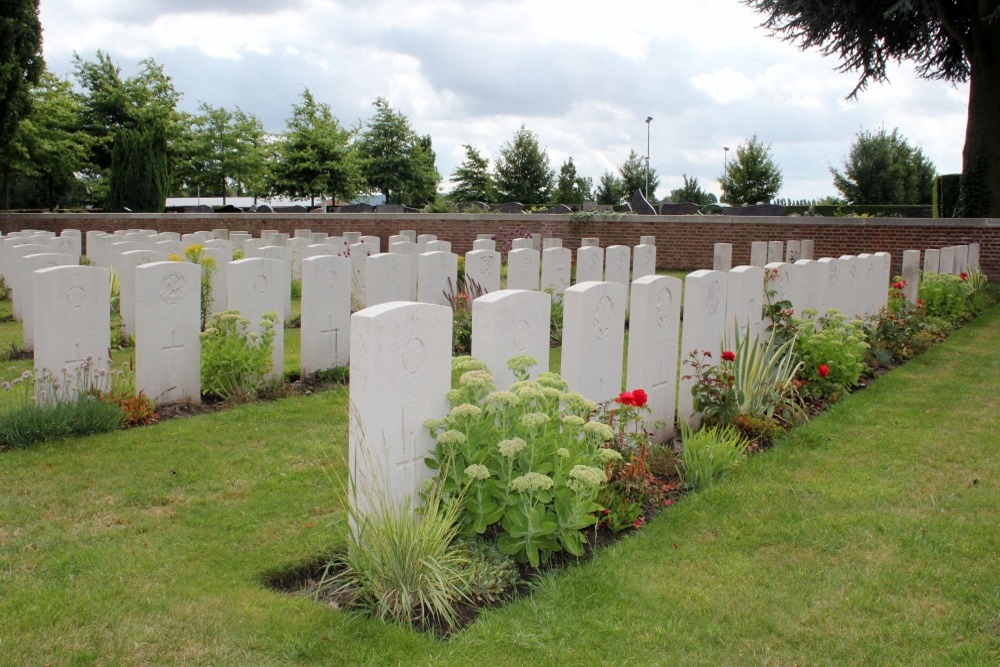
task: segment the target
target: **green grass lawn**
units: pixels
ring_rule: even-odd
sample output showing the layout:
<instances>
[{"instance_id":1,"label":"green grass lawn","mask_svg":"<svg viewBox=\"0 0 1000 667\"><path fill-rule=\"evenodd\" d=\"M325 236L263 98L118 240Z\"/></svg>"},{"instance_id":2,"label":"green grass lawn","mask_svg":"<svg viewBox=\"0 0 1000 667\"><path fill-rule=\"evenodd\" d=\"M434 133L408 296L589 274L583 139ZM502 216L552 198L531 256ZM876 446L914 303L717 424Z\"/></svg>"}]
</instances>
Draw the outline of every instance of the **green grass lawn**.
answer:
<instances>
[{"instance_id":1,"label":"green grass lawn","mask_svg":"<svg viewBox=\"0 0 1000 667\"><path fill-rule=\"evenodd\" d=\"M165 422L151 427L0 453L0 665L576 664L783 665L1000 665L1000 439L995 421L1000 408L1000 308L994 308L940 345L796 430L769 452L754 457L715 487L683 499L637 533L600 552L592 560L544 577L533 595L487 614L448 642L270 590L266 577L328 551L341 522L347 434L345 389Z\"/></svg>"}]
</instances>

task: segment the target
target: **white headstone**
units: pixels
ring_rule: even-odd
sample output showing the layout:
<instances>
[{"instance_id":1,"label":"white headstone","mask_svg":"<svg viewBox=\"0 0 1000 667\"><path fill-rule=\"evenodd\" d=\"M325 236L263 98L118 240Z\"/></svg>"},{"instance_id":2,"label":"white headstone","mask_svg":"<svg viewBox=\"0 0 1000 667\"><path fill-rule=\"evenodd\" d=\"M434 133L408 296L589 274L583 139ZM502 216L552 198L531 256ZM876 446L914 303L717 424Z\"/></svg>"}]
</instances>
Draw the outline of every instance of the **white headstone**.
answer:
<instances>
[{"instance_id":1,"label":"white headstone","mask_svg":"<svg viewBox=\"0 0 1000 667\"><path fill-rule=\"evenodd\" d=\"M641 388L647 392L651 424L663 422L654 432L654 441L663 443L674 434L678 371L677 370L682 282L675 277L648 275L633 281L631 291L629 336L627 362L626 387L630 390Z\"/></svg>"},{"instance_id":2,"label":"white headstone","mask_svg":"<svg viewBox=\"0 0 1000 667\"><path fill-rule=\"evenodd\" d=\"M435 304L445 306L449 305L447 295L458 291L457 280L457 257L454 253L439 251L433 251L419 254L417 258L418 266L417 299L421 303Z\"/></svg>"},{"instance_id":3,"label":"white headstone","mask_svg":"<svg viewBox=\"0 0 1000 667\"><path fill-rule=\"evenodd\" d=\"M281 377L284 372L284 329L281 318L286 296L290 293L287 265L280 260L260 257L233 261L229 266L227 303L230 310L235 310L249 320L249 331L260 333L263 316L269 312L275 313L278 319L275 325L275 335L272 350L272 370L267 377L274 378Z\"/></svg>"},{"instance_id":4,"label":"white headstone","mask_svg":"<svg viewBox=\"0 0 1000 667\"><path fill-rule=\"evenodd\" d=\"M768 263L775 262L781 262L784 258L784 245L782 241L770 241L768 244L767 257Z\"/></svg>"},{"instance_id":5,"label":"white headstone","mask_svg":"<svg viewBox=\"0 0 1000 667\"><path fill-rule=\"evenodd\" d=\"M597 237L583 237L581 240L581 247L588 247L595 246L600 247L600 239Z\"/></svg>"},{"instance_id":6,"label":"white headstone","mask_svg":"<svg viewBox=\"0 0 1000 667\"><path fill-rule=\"evenodd\" d=\"M380 253L369 256L365 263L365 293L364 302L367 307L395 301L408 301L410 292L411 260L409 256L399 253Z\"/></svg>"},{"instance_id":7,"label":"white headstone","mask_svg":"<svg viewBox=\"0 0 1000 667\"><path fill-rule=\"evenodd\" d=\"M765 268L742 265L729 270L727 279L726 318L723 335L732 337L737 327L742 337L748 331L759 337L762 329L762 311L765 300L764 286Z\"/></svg>"},{"instance_id":8,"label":"white headstone","mask_svg":"<svg viewBox=\"0 0 1000 667\"><path fill-rule=\"evenodd\" d=\"M368 246L370 256L381 252L381 241L380 237L372 235L365 235L360 237L359 242Z\"/></svg>"},{"instance_id":9,"label":"white headstone","mask_svg":"<svg viewBox=\"0 0 1000 667\"><path fill-rule=\"evenodd\" d=\"M473 251L477 250L496 251L496 241L491 239L477 239L473 241Z\"/></svg>"},{"instance_id":10,"label":"white headstone","mask_svg":"<svg viewBox=\"0 0 1000 667\"><path fill-rule=\"evenodd\" d=\"M110 334L110 278L108 269L92 266L64 266L41 269L34 274L33 287L33 300L46 306L34 309L34 366L36 379L47 369L59 375L64 367L69 369L71 382L74 375L73 371L86 363L89 357L93 368L106 368L109 362Z\"/></svg>"},{"instance_id":11,"label":"white headstone","mask_svg":"<svg viewBox=\"0 0 1000 667\"><path fill-rule=\"evenodd\" d=\"M562 248L562 238L542 238L542 251L552 248Z\"/></svg>"},{"instance_id":12,"label":"white headstone","mask_svg":"<svg viewBox=\"0 0 1000 667\"><path fill-rule=\"evenodd\" d=\"M756 241L751 243L751 250L750 265L754 266L763 267L766 265L768 256L768 242Z\"/></svg>"},{"instance_id":13,"label":"white headstone","mask_svg":"<svg viewBox=\"0 0 1000 667\"><path fill-rule=\"evenodd\" d=\"M283 266L284 283L283 290L283 307L277 312L284 322L290 321L291 315L291 249L283 245L271 245L269 246L263 246L257 250L258 256L262 258L273 259L280 261ZM276 237L272 234L272 239Z\"/></svg>"},{"instance_id":14,"label":"white headstone","mask_svg":"<svg viewBox=\"0 0 1000 667\"><path fill-rule=\"evenodd\" d=\"M348 364L350 349L350 331L352 266L349 258L335 255L323 255L305 258L302 263L302 295L300 369L302 377L306 377L318 371Z\"/></svg>"},{"instance_id":15,"label":"white headstone","mask_svg":"<svg viewBox=\"0 0 1000 667\"><path fill-rule=\"evenodd\" d=\"M682 372L678 390L678 422L695 427L700 423L700 415L695 414L691 390L695 379L682 379L690 374L691 367L687 364L693 351L708 351L712 355L708 363L716 364L720 362L725 323L727 296L727 274L715 271L699 270L687 275L685 280L682 337L680 355Z\"/></svg>"},{"instance_id":16,"label":"white headstone","mask_svg":"<svg viewBox=\"0 0 1000 667\"><path fill-rule=\"evenodd\" d=\"M595 245L591 246L582 246L577 250L576 279L577 284L584 282L591 282L596 281L601 283L604 279L604 249L598 246Z\"/></svg>"},{"instance_id":17,"label":"white headstone","mask_svg":"<svg viewBox=\"0 0 1000 667\"><path fill-rule=\"evenodd\" d=\"M822 316L829 310L834 309L842 312L842 301L839 291L839 260L835 258L824 257L816 261L820 267L819 272L818 304L817 306L818 316Z\"/></svg>"},{"instance_id":18,"label":"white headstone","mask_svg":"<svg viewBox=\"0 0 1000 667\"><path fill-rule=\"evenodd\" d=\"M644 235L640 237L640 245L649 245L656 246L656 237L652 235Z\"/></svg>"},{"instance_id":19,"label":"white headstone","mask_svg":"<svg viewBox=\"0 0 1000 667\"><path fill-rule=\"evenodd\" d=\"M502 290L482 296L472 302L472 355L487 365L493 375L497 389L507 389L515 380L515 375L507 368L507 362L517 355L530 355L539 362L529 370L530 377L535 377L549 368L551 299L542 292L526 290Z\"/></svg>"},{"instance_id":20,"label":"white headstone","mask_svg":"<svg viewBox=\"0 0 1000 667\"><path fill-rule=\"evenodd\" d=\"M416 242L418 249L418 254L421 254L427 251L427 245L431 242L437 240L436 236L432 234L422 234L416 237Z\"/></svg>"},{"instance_id":21,"label":"white headstone","mask_svg":"<svg viewBox=\"0 0 1000 667\"><path fill-rule=\"evenodd\" d=\"M417 241L417 235L415 230L400 230L399 234L405 237L408 241L416 243Z\"/></svg>"},{"instance_id":22,"label":"white headstone","mask_svg":"<svg viewBox=\"0 0 1000 667\"><path fill-rule=\"evenodd\" d=\"M500 289L501 275L501 254L493 250L483 249L470 252L465 255L465 275L467 279L474 281L486 294L496 292Z\"/></svg>"},{"instance_id":23,"label":"white headstone","mask_svg":"<svg viewBox=\"0 0 1000 667\"><path fill-rule=\"evenodd\" d=\"M351 352L349 458L353 507L362 515L379 510L380 498L399 504L408 499L412 508L417 506L422 481L433 474L423 461L433 449L434 443L423 423L428 419L444 417L449 408L446 396L451 384L452 312L450 308L422 303L390 303L364 309L351 317Z\"/></svg>"},{"instance_id":24,"label":"white headstone","mask_svg":"<svg viewBox=\"0 0 1000 667\"><path fill-rule=\"evenodd\" d=\"M565 293L561 374L571 388L593 401L602 402L616 397L621 392L623 363L624 327L627 298L625 285L611 282L584 282L568 288Z\"/></svg>"},{"instance_id":25,"label":"white headstone","mask_svg":"<svg viewBox=\"0 0 1000 667\"><path fill-rule=\"evenodd\" d=\"M874 257L875 261L876 259L874 281L878 288L874 293L876 300L874 304L874 312L878 312L887 306L888 298L888 291L891 280L891 257L890 253L884 252L875 252Z\"/></svg>"},{"instance_id":26,"label":"white headstone","mask_svg":"<svg viewBox=\"0 0 1000 667\"><path fill-rule=\"evenodd\" d=\"M427 243L425 250L425 252L434 252L438 251L445 252L451 252L451 242L439 240L435 240Z\"/></svg>"},{"instance_id":27,"label":"white headstone","mask_svg":"<svg viewBox=\"0 0 1000 667\"><path fill-rule=\"evenodd\" d=\"M639 278L649 275L655 275L656 271L656 249L655 245L649 244L640 244L633 247L633 266L632 271L633 281Z\"/></svg>"},{"instance_id":28,"label":"white headstone","mask_svg":"<svg viewBox=\"0 0 1000 667\"><path fill-rule=\"evenodd\" d=\"M792 266L792 305L796 314L800 316L804 309L816 309L815 297L816 293L816 284L819 280L814 260L806 259L799 259Z\"/></svg>"},{"instance_id":29,"label":"white headstone","mask_svg":"<svg viewBox=\"0 0 1000 667\"><path fill-rule=\"evenodd\" d=\"M968 263L970 268L975 271L979 271L980 267L980 243L970 243L968 247L969 247Z\"/></svg>"},{"instance_id":30,"label":"white headstone","mask_svg":"<svg viewBox=\"0 0 1000 667\"><path fill-rule=\"evenodd\" d=\"M904 282L903 291L904 296L909 302L914 303L916 302L919 287L920 265L921 254L919 250L907 250L903 252L902 263L902 272L901 277Z\"/></svg>"},{"instance_id":31,"label":"white headstone","mask_svg":"<svg viewBox=\"0 0 1000 667\"><path fill-rule=\"evenodd\" d=\"M158 403L200 400L201 267L191 262L168 261L143 264L135 269L136 389Z\"/></svg>"},{"instance_id":32,"label":"white headstone","mask_svg":"<svg viewBox=\"0 0 1000 667\"><path fill-rule=\"evenodd\" d=\"M801 258L801 240L789 240L786 245L785 261L790 264L793 264Z\"/></svg>"},{"instance_id":33,"label":"white headstone","mask_svg":"<svg viewBox=\"0 0 1000 667\"><path fill-rule=\"evenodd\" d=\"M964 272L968 272L969 266L969 245L959 245L955 247L955 269L956 273L960 274Z\"/></svg>"},{"instance_id":34,"label":"white headstone","mask_svg":"<svg viewBox=\"0 0 1000 667\"><path fill-rule=\"evenodd\" d=\"M732 268L732 243L715 243L714 247L713 270L727 272Z\"/></svg>"},{"instance_id":35,"label":"white headstone","mask_svg":"<svg viewBox=\"0 0 1000 667\"><path fill-rule=\"evenodd\" d=\"M78 260L67 254L49 252L27 255L20 259L21 265L20 270L24 273L20 278L24 293L28 296L24 300L22 315L22 347L29 351L34 349L34 308L39 307L46 307L44 303L37 302L34 298L34 287L35 271L60 266L70 266L78 264Z\"/></svg>"},{"instance_id":36,"label":"white headstone","mask_svg":"<svg viewBox=\"0 0 1000 667\"><path fill-rule=\"evenodd\" d=\"M143 249L129 251L119 254L116 263L118 272L120 297L119 302L119 307L121 330L127 334L135 334L136 304L135 271L138 266L151 263L164 261L166 256L156 251Z\"/></svg>"},{"instance_id":37,"label":"white headstone","mask_svg":"<svg viewBox=\"0 0 1000 667\"><path fill-rule=\"evenodd\" d=\"M530 248L519 248L509 251L508 260L507 289L516 289L539 290L540 252Z\"/></svg>"},{"instance_id":38,"label":"white headstone","mask_svg":"<svg viewBox=\"0 0 1000 667\"><path fill-rule=\"evenodd\" d=\"M10 296L12 303L12 313L15 320L22 321L25 302L31 298L27 285L22 285L26 280L24 276L26 268L23 258L28 255L46 253L50 252L47 244L27 243L22 242L18 244L5 246L6 255L5 264L5 281L11 291Z\"/></svg>"},{"instance_id":39,"label":"white headstone","mask_svg":"<svg viewBox=\"0 0 1000 667\"><path fill-rule=\"evenodd\" d=\"M417 244L408 240L406 241L391 243L389 252L407 255L410 259L409 291L407 301L416 301L417 278L418 278L417 272L418 268L417 261Z\"/></svg>"},{"instance_id":40,"label":"white headstone","mask_svg":"<svg viewBox=\"0 0 1000 667\"><path fill-rule=\"evenodd\" d=\"M571 281L572 250L560 246L547 249L542 252L541 290L551 289L555 295L563 294L570 285Z\"/></svg>"},{"instance_id":41,"label":"white headstone","mask_svg":"<svg viewBox=\"0 0 1000 667\"><path fill-rule=\"evenodd\" d=\"M928 274L935 273L939 273L940 257L940 249L926 249L924 256L923 272Z\"/></svg>"},{"instance_id":42,"label":"white headstone","mask_svg":"<svg viewBox=\"0 0 1000 667\"><path fill-rule=\"evenodd\" d=\"M939 269L939 273L946 274L955 274L955 250L953 246L948 246L940 250Z\"/></svg>"},{"instance_id":43,"label":"white headstone","mask_svg":"<svg viewBox=\"0 0 1000 667\"><path fill-rule=\"evenodd\" d=\"M289 239L287 246L291 252L291 271L292 279L301 279L301 262L304 257L304 251L307 246L311 244L311 234L310 237L297 237Z\"/></svg>"},{"instance_id":44,"label":"white headstone","mask_svg":"<svg viewBox=\"0 0 1000 667\"><path fill-rule=\"evenodd\" d=\"M800 259L814 259L814 240L808 239L810 240L801 240L801 244Z\"/></svg>"},{"instance_id":45,"label":"white headstone","mask_svg":"<svg viewBox=\"0 0 1000 667\"><path fill-rule=\"evenodd\" d=\"M611 245L605 251L605 281L618 283L626 286L626 300L628 297L627 293L630 281L630 258L631 250L628 246L616 245Z\"/></svg>"}]
</instances>

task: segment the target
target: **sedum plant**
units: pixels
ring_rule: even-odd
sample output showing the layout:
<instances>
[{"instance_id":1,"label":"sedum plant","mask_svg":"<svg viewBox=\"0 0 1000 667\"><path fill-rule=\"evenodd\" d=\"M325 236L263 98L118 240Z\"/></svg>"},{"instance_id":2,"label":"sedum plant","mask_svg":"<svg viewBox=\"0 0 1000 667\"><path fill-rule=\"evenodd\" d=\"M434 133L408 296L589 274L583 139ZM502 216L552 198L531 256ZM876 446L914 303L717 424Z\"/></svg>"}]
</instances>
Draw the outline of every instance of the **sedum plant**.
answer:
<instances>
[{"instance_id":1,"label":"sedum plant","mask_svg":"<svg viewBox=\"0 0 1000 667\"><path fill-rule=\"evenodd\" d=\"M277 313L267 312L262 319L259 334L249 331L249 320L241 317L237 311L226 311L213 315L207 328L201 335L201 382L203 394L226 400L245 400L253 397L261 387L272 366L271 350L278 320Z\"/></svg>"},{"instance_id":2,"label":"sedum plant","mask_svg":"<svg viewBox=\"0 0 1000 667\"><path fill-rule=\"evenodd\" d=\"M437 442L433 453L426 462L435 471L445 498L458 503L460 531L465 536L481 535L492 529L498 532L497 546L504 552L536 567L558 551L581 557L586 539L583 531L595 524L602 507L596 500L599 490L608 482L604 467L609 451L605 446L614 436L609 425L587 421L598 406L577 393L568 391L567 383L556 373L542 373L534 380L528 380L528 370L537 360L521 355L508 363L518 379L509 390L496 391L492 376L483 363L470 357L455 357L453 367L460 373L459 386L448 394L452 409L444 420L430 420L426 425Z\"/></svg>"},{"instance_id":3,"label":"sedum plant","mask_svg":"<svg viewBox=\"0 0 1000 667\"><path fill-rule=\"evenodd\" d=\"M816 319L816 310L805 309L802 318L792 316L791 325L797 337L797 350L803 363L798 375L803 385L800 390L806 396L819 399L838 396L856 386L866 369L865 360L869 348L863 322L849 319L835 309L828 310L826 314Z\"/></svg>"}]
</instances>

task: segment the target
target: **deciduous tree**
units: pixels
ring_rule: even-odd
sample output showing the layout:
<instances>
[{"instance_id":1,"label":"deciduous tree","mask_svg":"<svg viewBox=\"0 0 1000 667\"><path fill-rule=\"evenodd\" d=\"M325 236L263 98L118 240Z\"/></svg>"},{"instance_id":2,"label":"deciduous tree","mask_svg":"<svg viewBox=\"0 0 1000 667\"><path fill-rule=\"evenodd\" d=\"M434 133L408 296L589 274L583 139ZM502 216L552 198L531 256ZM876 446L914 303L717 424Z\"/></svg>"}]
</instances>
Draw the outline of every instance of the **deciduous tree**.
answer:
<instances>
[{"instance_id":1,"label":"deciduous tree","mask_svg":"<svg viewBox=\"0 0 1000 667\"><path fill-rule=\"evenodd\" d=\"M686 174L683 174L683 187L671 191L670 196L670 200L674 203L683 203L687 202L697 204L701 206L711 203L715 203L717 199L713 193L709 193L703 190L698 182L697 177L688 178Z\"/></svg>"},{"instance_id":2,"label":"deciduous tree","mask_svg":"<svg viewBox=\"0 0 1000 667\"><path fill-rule=\"evenodd\" d=\"M719 179L723 194L723 201L736 205L745 204L752 205L760 202L769 203L780 190L783 180L780 169L771 157L769 145L765 146L755 135L751 139L736 148L734 159L729 162L727 174Z\"/></svg>"},{"instance_id":3,"label":"deciduous tree","mask_svg":"<svg viewBox=\"0 0 1000 667\"><path fill-rule=\"evenodd\" d=\"M843 165L843 173L831 167L835 186L849 204L876 205L908 205L931 204L933 181L936 174L934 166L919 147L911 147L906 139L895 129L888 134L884 127L876 132L864 131L859 132Z\"/></svg>"},{"instance_id":4,"label":"deciduous tree","mask_svg":"<svg viewBox=\"0 0 1000 667\"><path fill-rule=\"evenodd\" d=\"M12 146L17 128L22 118L29 112L31 103L31 86L38 83L44 70L41 29L38 13L38 0L10 0L0 3L0 158L6 166L13 157ZM11 171L5 166L2 170L2 192L4 209L8 207L9 182Z\"/></svg>"},{"instance_id":5,"label":"deciduous tree","mask_svg":"<svg viewBox=\"0 0 1000 667\"><path fill-rule=\"evenodd\" d=\"M383 195L388 204L421 204L433 200L440 177L434 165L435 157L429 136L420 137L413 129L408 118L400 112L393 109L385 98L379 97L373 103L375 114L369 119L357 145L362 173L368 188Z\"/></svg>"},{"instance_id":6,"label":"deciduous tree","mask_svg":"<svg viewBox=\"0 0 1000 667\"><path fill-rule=\"evenodd\" d=\"M580 205L592 197L592 182L590 178L579 176L571 156L561 165L552 200L552 204Z\"/></svg>"},{"instance_id":7,"label":"deciduous tree","mask_svg":"<svg viewBox=\"0 0 1000 667\"><path fill-rule=\"evenodd\" d=\"M550 198L554 177L546 151L540 147L537 135L522 125L512 138L502 146L495 161L495 180L498 197L501 201L516 201L528 206L547 203Z\"/></svg>"},{"instance_id":8,"label":"deciduous tree","mask_svg":"<svg viewBox=\"0 0 1000 667\"><path fill-rule=\"evenodd\" d=\"M887 81L887 67L892 62L911 61L922 78L969 83L968 117L963 155L963 172L959 207L961 215L1000 217L1000 125L997 120L1000 107L1000 0L852 0L833 2L790 0L741 0L745 4L766 16L764 26L777 36L806 48L818 48L824 55L834 55L841 60L840 70L858 72L860 76L851 96L855 96L871 82Z\"/></svg>"}]
</instances>

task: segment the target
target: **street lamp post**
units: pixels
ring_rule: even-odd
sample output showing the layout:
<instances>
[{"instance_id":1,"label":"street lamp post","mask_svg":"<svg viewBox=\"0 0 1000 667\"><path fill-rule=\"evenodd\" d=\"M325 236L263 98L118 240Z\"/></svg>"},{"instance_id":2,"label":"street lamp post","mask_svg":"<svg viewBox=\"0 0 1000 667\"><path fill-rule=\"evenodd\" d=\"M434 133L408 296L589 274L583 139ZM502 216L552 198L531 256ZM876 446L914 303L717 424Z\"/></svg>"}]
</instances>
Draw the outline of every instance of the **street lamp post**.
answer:
<instances>
[{"instance_id":1,"label":"street lamp post","mask_svg":"<svg viewBox=\"0 0 1000 667\"><path fill-rule=\"evenodd\" d=\"M647 143L646 166L645 198L648 202L649 199L649 185L650 163L650 124L653 119L651 116L648 116L645 121L647 125Z\"/></svg>"},{"instance_id":2,"label":"street lamp post","mask_svg":"<svg viewBox=\"0 0 1000 667\"><path fill-rule=\"evenodd\" d=\"M728 179L728 155L729 147L724 145L724 175L723 184L727 183Z\"/></svg>"}]
</instances>

